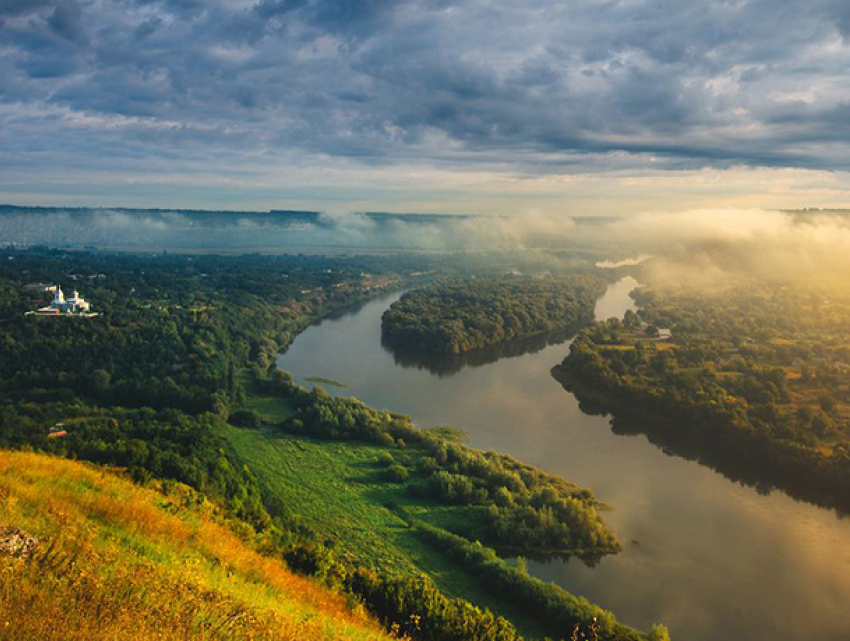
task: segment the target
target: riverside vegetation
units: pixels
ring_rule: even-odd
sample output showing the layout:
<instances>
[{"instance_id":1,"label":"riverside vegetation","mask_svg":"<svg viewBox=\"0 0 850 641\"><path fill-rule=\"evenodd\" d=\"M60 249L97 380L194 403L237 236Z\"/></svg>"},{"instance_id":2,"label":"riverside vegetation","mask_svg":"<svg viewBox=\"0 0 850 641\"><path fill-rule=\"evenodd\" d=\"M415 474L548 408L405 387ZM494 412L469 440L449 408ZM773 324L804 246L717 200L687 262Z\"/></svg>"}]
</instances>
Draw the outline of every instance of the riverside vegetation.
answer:
<instances>
[{"instance_id":1,"label":"riverside vegetation","mask_svg":"<svg viewBox=\"0 0 850 641\"><path fill-rule=\"evenodd\" d=\"M600 507L588 492L504 456L473 452L443 435L419 431L404 417L378 412L356 402L300 389L274 367L275 355L309 322L373 293L375 284L403 283L416 267L414 259L369 258L112 256L35 250L6 252L0 266L0 444L7 449L31 449L119 468L128 479L162 489L161 482L184 484L194 501L211 502L248 549L325 585L363 607L389 631L416 639L519 639L532 616L547 612L547 630L533 629L529 636L567 637L593 633L604 639L665 638L661 627L647 636L620 624L606 612L550 584L538 582L494 552L597 555L617 551L617 542L597 514ZM322 508L310 488L323 473L322 482L364 487L361 505L366 515L391 514L396 527L405 531L407 565L383 564L360 545L348 545L358 527L354 519L329 526L308 510ZM251 445L272 436L298 450L279 462L292 465L315 464L328 450L320 444L337 444L336 467L323 469L295 492L274 492L275 471L262 468ZM21 287L29 281L76 283L103 315L94 319L25 317L24 312L38 304L40 295ZM53 542L57 527L10 513L2 518L16 520ZM116 627L124 614L105 607L97 611ZM66 593L71 600L89 598L70 587ZM352 605L351 616L372 625Z\"/></svg>"},{"instance_id":2,"label":"riverside vegetation","mask_svg":"<svg viewBox=\"0 0 850 641\"><path fill-rule=\"evenodd\" d=\"M595 301L605 291L605 283L599 276L588 274L537 278L523 277L458 278L439 282L408 292L385 312L382 318L382 336L387 344L405 351L444 354L458 354L522 337L576 326L593 320Z\"/></svg>"},{"instance_id":3,"label":"riverside vegetation","mask_svg":"<svg viewBox=\"0 0 850 641\"><path fill-rule=\"evenodd\" d=\"M762 486L782 488L790 494L844 511L850 510L850 348L850 294L838 288L764 284L732 285L717 291L654 287L637 290L634 295L641 307L637 314L628 313L623 321L609 320L586 328L573 342L568 358L552 372L588 406L615 413L615 429L646 431L650 437L684 455L695 456L734 478ZM670 328L672 339L658 340L657 328Z\"/></svg>"}]
</instances>

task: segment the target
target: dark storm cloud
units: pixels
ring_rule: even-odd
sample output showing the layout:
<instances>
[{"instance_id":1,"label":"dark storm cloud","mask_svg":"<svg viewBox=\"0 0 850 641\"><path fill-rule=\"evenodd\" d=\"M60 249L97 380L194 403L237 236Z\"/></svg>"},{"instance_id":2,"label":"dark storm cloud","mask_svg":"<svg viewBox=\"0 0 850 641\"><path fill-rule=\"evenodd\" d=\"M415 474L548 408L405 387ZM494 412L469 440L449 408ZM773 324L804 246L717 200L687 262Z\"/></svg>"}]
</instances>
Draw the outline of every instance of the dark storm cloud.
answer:
<instances>
[{"instance_id":1,"label":"dark storm cloud","mask_svg":"<svg viewBox=\"0 0 850 641\"><path fill-rule=\"evenodd\" d=\"M396 0L114 0L0 0L0 127L0 141L19 152L76 144L105 161L119 149L147 159L183 157L218 159L233 150L272 161L281 153L358 158L366 164L416 160L443 164L500 166L530 174L567 171L576 166L604 171L612 154L625 154L631 167L685 168L745 165L846 169L850 103L850 10L839 0L654 0L577 0L567 3L537 0L503 3L487 1Z\"/></svg>"},{"instance_id":2,"label":"dark storm cloud","mask_svg":"<svg viewBox=\"0 0 850 641\"><path fill-rule=\"evenodd\" d=\"M9 15L16 15L30 13L40 8L51 4L50 0L0 0L0 16Z\"/></svg>"},{"instance_id":3,"label":"dark storm cloud","mask_svg":"<svg viewBox=\"0 0 850 641\"><path fill-rule=\"evenodd\" d=\"M82 10L78 2L74 0L67 0L56 6L52 14L48 17L47 21L52 30L58 35L71 41L79 42L85 40L85 33L81 22Z\"/></svg>"}]
</instances>

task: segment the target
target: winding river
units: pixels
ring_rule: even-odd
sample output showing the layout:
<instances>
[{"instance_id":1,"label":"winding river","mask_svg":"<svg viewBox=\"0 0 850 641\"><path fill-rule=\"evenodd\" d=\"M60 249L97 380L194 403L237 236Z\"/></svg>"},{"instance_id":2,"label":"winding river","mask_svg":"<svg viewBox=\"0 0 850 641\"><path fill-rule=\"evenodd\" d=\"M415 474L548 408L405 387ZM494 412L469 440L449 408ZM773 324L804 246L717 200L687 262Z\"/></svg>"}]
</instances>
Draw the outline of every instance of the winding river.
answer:
<instances>
[{"instance_id":1,"label":"winding river","mask_svg":"<svg viewBox=\"0 0 850 641\"><path fill-rule=\"evenodd\" d=\"M473 447L502 451L593 489L600 499L615 508L605 516L624 545L623 553L605 558L592 569L575 560L528 564L531 572L611 610L624 622L646 630L654 621L667 624L675 641L848 641L850 637L850 519L839 519L834 512L794 500L779 492L766 494L731 481L699 463L668 455L642 436L618 436L611 431L609 418L583 414L574 398L548 372L568 354L569 342L564 336L531 341L462 358L420 359L396 356L380 344L380 314L401 295L393 293L326 320L303 331L277 363L304 385L306 376L320 376L347 384L345 388L328 387L331 392L354 396L371 405L409 414L421 426L451 424L464 428ZM596 305L597 318L621 317L634 303L627 295L638 283L628 277L612 285Z\"/></svg>"}]
</instances>

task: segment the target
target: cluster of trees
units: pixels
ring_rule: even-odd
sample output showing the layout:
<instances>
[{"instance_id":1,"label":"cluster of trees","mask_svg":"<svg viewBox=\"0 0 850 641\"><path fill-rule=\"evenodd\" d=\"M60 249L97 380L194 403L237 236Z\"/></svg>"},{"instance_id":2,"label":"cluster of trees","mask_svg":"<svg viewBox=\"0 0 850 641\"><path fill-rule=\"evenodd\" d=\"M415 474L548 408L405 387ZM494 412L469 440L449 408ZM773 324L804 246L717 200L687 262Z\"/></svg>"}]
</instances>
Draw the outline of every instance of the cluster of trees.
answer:
<instances>
[{"instance_id":1,"label":"cluster of trees","mask_svg":"<svg viewBox=\"0 0 850 641\"><path fill-rule=\"evenodd\" d=\"M287 431L324 439L357 440L404 449L405 459L386 461L385 476L398 483L405 483L410 494L449 505L474 507L475 518L465 519L454 527L467 538L485 541L502 549L528 554L599 555L617 552L620 548L615 536L600 517L597 502L591 492L502 454L476 451L434 432L419 430L407 416L373 409L354 399L333 397L318 386L308 392L291 384L286 392L294 399L297 410L282 426Z\"/></svg>"},{"instance_id":2,"label":"cluster of trees","mask_svg":"<svg viewBox=\"0 0 850 641\"><path fill-rule=\"evenodd\" d=\"M293 570L318 578L327 585L340 589L360 599L373 614L400 637L425 641L522 641L523 638L509 621L485 609L480 609L463 599L447 597L426 575L408 576L388 575L363 566L346 555L338 553L316 534L305 530L306 535L284 545L274 545Z\"/></svg>"},{"instance_id":3,"label":"cluster of trees","mask_svg":"<svg viewBox=\"0 0 850 641\"><path fill-rule=\"evenodd\" d=\"M596 399L604 408L615 409L618 417L651 417L645 427L666 443L677 442L699 452L726 450L721 459L739 469L746 467L754 482L767 482L819 503L850 509L850 397L847 390L850 383L850 344L846 340L850 327L850 298L843 292L753 285L717 293L648 289L635 294L642 306L638 314L628 313L623 321L611 320L588 327L573 342L569 357L555 371L556 376L586 399ZM659 341L646 334L653 327L671 328L673 341Z\"/></svg>"},{"instance_id":4,"label":"cluster of trees","mask_svg":"<svg viewBox=\"0 0 850 641\"><path fill-rule=\"evenodd\" d=\"M241 397L241 383L236 374L241 368L256 367L264 371L293 336L323 313L367 297L360 285L365 266L380 263L300 257L241 257L122 256L73 254L51 251L10 252L0 264L0 379L5 397L22 399L40 389L108 405L178 409L193 414L205 411L223 412ZM78 287L101 315L94 319L24 317L24 313L44 304L51 294L21 288L27 281ZM351 283L350 287L334 289L336 283Z\"/></svg>"},{"instance_id":5,"label":"cluster of trees","mask_svg":"<svg viewBox=\"0 0 850 641\"><path fill-rule=\"evenodd\" d=\"M515 277L491 278L461 278L442 281L407 293L387 310L382 317L382 336L387 344L412 352L458 354L521 337L565 328L592 320L596 299L604 292L604 281L590 273L569 276L541 278Z\"/></svg>"},{"instance_id":6,"label":"cluster of trees","mask_svg":"<svg viewBox=\"0 0 850 641\"><path fill-rule=\"evenodd\" d=\"M351 592L365 599L374 613L399 634L426 641L521 641L521 637L511 623L487 610L483 611L464 600L447 598L426 576L382 578L375 573L367 570L358 570L353 573L346 584Z\"/></svg>"},{"instance_id":7,"label":"cluster of trees","mask_svg":"<svg viewBox=\"0 0 850 641\"><path fill-rule=\"evenodd\" d=\"M414 269L407 258L333 259L302 257L131 256L32 250L3 252L0 256L0 447L25 447L124 468L140 483L152 478L178 480L225 509L235 527L268 553L282 555L291 567L351 593L390 627L414 639L514 641L520 637L510 623L459 599L449 599L427 578L381 575L336 552L324 533L310 531L283 505L260 493L256 479L230 447L220 428L228 421L251 427L258 424L258 416L241 408L249 385L297 397L300 409L285 428L327 438L352 438L391 445L412 455L387 465L387 474L404 486L426 484L431 474L443 472L463 477L476 488L466 505L482 514L475 522L481 539L490 529L509 546L515 523L552 522L527 546L613 551L617 543L596 512L596 504L588 493L506 457L473 452L436 434L421 433L404 417L375 411L355 402L336 402L320 392L310 394L293 386L290 377L273 369L277 352L318 316L370 295L360 286L366 272L377 276L404 275ZM75 285L101 315L96 318L43 318L23 315L45 302L45 294L22 288L31 281Z\"/></svg>"},{"instance_id":8,"label":"cluster of trees","mask_svg":"<svg viewBox=\"0 0 850 641\"><path fill-rule=\"evenodd\" d=\"M91 407L78 403L49 402L41 404L29 403L21 405L6 403L0 405L0 447L16 449L26 447L63 456L127 469L128 474L137 481L145 482L152 478L173 480L190 486L217 504L224 506L233 517L250 525L261 532L272 527L272 521L266 510L255 478L247 468L241 465L228 443L220 434L221 418L211 413L204 413L194 416L169 408L158 410L147 408L136 409ZM56 425L68 434L61 438L48 438L48 425Z\"/></svg>"}]
</instances>

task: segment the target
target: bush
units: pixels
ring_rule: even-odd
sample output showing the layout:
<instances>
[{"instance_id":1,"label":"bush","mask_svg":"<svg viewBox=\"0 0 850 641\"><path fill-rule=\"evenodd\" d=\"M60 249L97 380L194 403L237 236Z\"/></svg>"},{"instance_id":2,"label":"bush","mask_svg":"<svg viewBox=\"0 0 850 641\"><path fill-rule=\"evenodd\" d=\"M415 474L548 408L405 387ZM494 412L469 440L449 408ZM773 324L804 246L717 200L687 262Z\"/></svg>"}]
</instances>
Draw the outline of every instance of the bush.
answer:
<instances>
[{"instance_id":1,"label":"bush","mask_svg":"<svg viewBox=\"0 0 850 641\"><path fill-rule=\"evenodd\" d=\"M381 452L376 458L376 464L381 467L387 468L395 463L394 457L388 452Z\"/></svg>"},{"instance_id":2,"label":"bush","mask_svg":"<svg viewBox=\"0 0 850 641\"><path fill-rule=\"evenodd\" d=\"M439 464L435 458L429 456L425 456L420 459L417 464L417 472L424 477L428 477L440 469Z\"/></svg>"},{"instance_id":3,"label":"bush","mask_svg":"<svg viewBox=\"0 0 850 641\"><path fill-rule=\"evenodd\" d=\"M258 428L263 422L260 414L252 410L246 409L239 409L230 414L229 423L236 426L250 428Z\"/></svg>"},{"instance_id":4,"label":"bush","mask_svg":"<svg viewBox=\"0 0 850 641\"><path fill-rule=\"evenodd\" d=\"M401 483L407 480L409 473L408 469L404 466L399 464L393 464L385 470L383 477L387 480L397 483Z\"/></svg>"}]
</instances>

